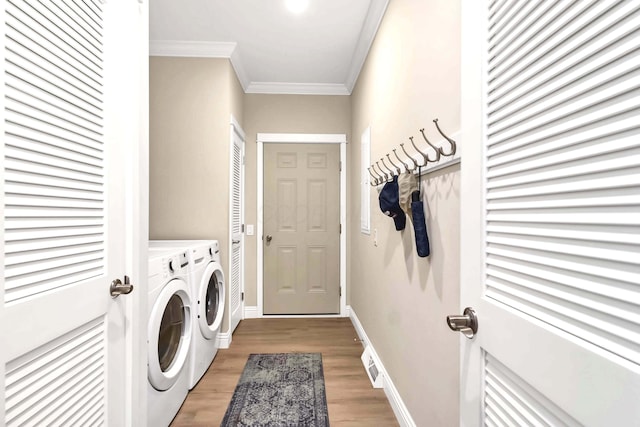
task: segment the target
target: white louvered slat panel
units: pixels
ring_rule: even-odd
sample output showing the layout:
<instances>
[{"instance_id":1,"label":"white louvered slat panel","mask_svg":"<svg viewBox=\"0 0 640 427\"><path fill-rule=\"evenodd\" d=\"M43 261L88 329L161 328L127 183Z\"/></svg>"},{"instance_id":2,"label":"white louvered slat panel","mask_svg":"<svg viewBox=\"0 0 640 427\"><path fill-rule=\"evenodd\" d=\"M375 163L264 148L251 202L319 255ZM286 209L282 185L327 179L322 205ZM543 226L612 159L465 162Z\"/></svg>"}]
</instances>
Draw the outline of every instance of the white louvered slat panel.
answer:
<instances>
[{"instance_id":1,"label":"white louvered slat panel","mask_svg":"<svg viewBox=\"0 0 640 427\"><path fill-rule=\"evenodd\" d=\"M74 42L74 46L82 46L83 50L83 55L88 56L101 63L102 53L102 44L98 32L98 36L88 28L89 32L82 24L81 20L76 19L76 14L72 13L65 13L65 10L56 5L55 2L29 2L31 10L27 12L36 19L40 16L48 18L55 26L58 29Z\"/></svg>"},{"instance_id":2,"label":"white louvered slat panel","mask_svg":"<svg viewBox=\"0 0 640 427\"><path fill-rule=\"evenodd\" d=\"M100 415L96 418L104 423L105 387L105 367L103 363L105 348L105 328L103 319L98 319L86 325L7 364L5 386L6 390L5 399L6 414L5 421L7 426L36 425L71 425L64 421L80 412L90 411Z\"/></svg>"},{"instance_id":3,"label":"white louvered slat panel","mask_svg":"<svg viewBox=\"0 0 640 427\"><path fill-rule=\"evenodd\" d=\"M4 177L5 302L12 302L104 274L105 194L103 116L103 69L102 28L100 7L92 2L69 0L58 2L31 2L23 0L10 0L6 2L5 94Z\"/></svg>"},{"instance_id":4,"label":"white louvered slat panel","mask_svg":"<svg viewBox=\"0 0 640 427\"><path fill-rule=\"evenodd\" d=\"M491 67L489 104L493 103L495 99L505 97L511 88L522 85L528 85L541 75L545 78L559 75L565 65L572 66L583 60L589 53L583 50L589 50L591 54L597 51L600 43L611 43L619 35L615 32L624 26L624 22L617 27L619 22L635 10L632 2L615 0L606 0L598 2L574 2L574 6L553 17L552 21L542 21L543 30L533 34L516 52L505 52L500 56L492 58L495 65Z\"/></svg>"},{"instance_id":5,"label":"white louvered slat panel","mask_svg":"<svg viewBox=\"0 0 640 427\"><path fill-rule=\"evenodd\" d=\"M90 141L100 142L101 134L85 128L83 123L68 115L65 119L64 112L57 111L54 107L50 109L44 106L36 99L24 100L24 95L22 101L17 100L20 96L7 87L6 102L7 119L12 121L18 116L21 120L16 122L27 127L38 128L40 123L46 124L48 126L65 130Z\"/></svg>"},{"instance_id":6,"label":"white louvered slat panel","mask_svg":"<svg viewBox=\"0 0 640 427\"><path fill-rule=\"evenodd\" d=\"M39 124L40 129L38 129L14 122L7 121L6 131L8 143L13 146L27 148L33 150L32 146L39 146L38 152L47 153L50 149L59 150L57 149L66 150L68 156L83 156L82 162L89 164L100 164L100 162L95 163L95 159L102 159L102 143L84 139L73 133L58 129L43 123Z\"/></svg>"},{"instance_id":7,"label":"white louvered slat panel","mask_svg":"<svg viewBox=\"0 0 640 427\"><path fill-rule=\"evenodd\" d=\"M547 399L514 373L489 354L485 354L484 379L485 383L484 404L485 419L483 420L485 425L508 426L534 426L538 427L549 426L571 426L576 427L581 425L552 402Z\"/></svg>"},{"instance_id":8,"label":"white louvered slat panel","mask_svg":"<svg viewBox=\"0 0 640 427\"><path fill-rule=\"evenodd\" d=\"M6 162L5 167L8 173L7 181L18 182L27 184L38 184L37 177L45 176L49 178L46 184L53 187L72 188L89 192L102 193L102 169L54 156L44 156L23 150L19 153L8 147L5 154ZM45 163L52 160L56 160L56 164Z\"/></svg>"},{"instance_id":9,"label":"white louvered slat panel","mask_svg":"<svg viewBox=\"0 0 640 427\"><path fill-rule=\"evenodd\" d=\"M86 39L78 35L77 27L67 18L64 22L48 8L41 3L22 0L8 0L7 11L11 18L16 19L8 19L8 23L12 24L16 21L21 22L32 30L48 39L52 40L54 44L65 50L78 60L82 60L88 63L94 64L98 69L102 64L102 54L101 49L97 47Z\"/></svg>"},{"instance_id":10,"label":"white louvered slat panel","mask_svg":"<svg viewBox=\"0 0 640 427\"><path fill-rule=\"evenodd\" d=\"M487 140L486 163L486 296L636 364L640 364L640 199L640 8L639 2L606 0L599 2L509 2L491 17L489 44ZM527 413L495 380L487 382L487 409L493 425L550 425L544 422L530 423L536 417Z\"/></svg>"},{"instance_id":11,"label":"white louvered slat panel","mask_svg":"<svg viewBox=\"0 0 640 427\"><path fill-rule=\"evenodd\" d=\"M8 135L5 142L9 149L23 153L17 158L21 158L28 153L32 155L49 156L70 162L74 162L74 169L82 168L85 173L99 176L103 174L102 165L102 160L103 154L101 144L96 144L97 148L89 147L60 139L46 138L44 134L33 132L25 128L20 128L18 131L21 135L15 133ZM47 161L47 157L42 157ZM35 158L32 161L37 162Z\"/></svg>"},{"instance_id":12,"label":"white louvered slat panel","mask_svg":"<svg viewBox=\"0 0 640 427\"><path fill-rule=\"evenodd\" d=\"M66 49L65 45L58 43L54 35L41 28L40 24L20 13L12 13L12 7L9 3L7 26L7 58L8 64L18 69L22 69L27 72L24 78L29 79L40 76L52 76L56 82L65 81L60 93L84 93L88 96L84 100L91 105L98 106L94 101L99 101L100 86L92 86L101 81L101 64L89 60L72 49ZM16 77L21 77L23 73L18 73Z\"/></svg>"},{"instance_id":13,"label":"white louvered slat panel","mask_svg":"<svg viewBox=\"0 0 640 427\"><path fill-rule=\"evenodd\" d=\"M231 307L231 311L234 312L240 305L241 301L240 294L241 294L240 287L240 253L241 253L239 245L233 245L232 249L231 280L231 299L230 303Z\"/></svg>"},{"instance_id":14,"label":"white louvered slat panel","mask_svg":"<svg viewBox=\"0 0 640 427\"><path fill-rule=\"evenodd\" d=\"M96 22L88 18L85 13L80 12L80 10L69 6L72 5L77 5L77 1L64 0L58 2L54 2L49 6L61 17L61 13L69 19L63 18L61 19L69 21L74 28L74 30L81 32L88 40L93 40L93 43L97 50L102 50L102 41L101 26Z\"/></svg>"},{"instance_id":15,"label":"white louvered slat panel","mask_svg":"<svg viewBox=\"0 0 640 427\"><path fill-rule=\"evenodd\" d=\"M233 143L233 161L234 165L233 169L232 198L232 233L236 234L241 232L241 203L240 199L241 195L241 175L240 177L241 169L241 148L237 145Z\"/></svg>"},{"instance_id":16,"label":"white louvered slat panel","mask_svg":"<svg viewBox=\"0 0 640 427\"><path fill-rule=\"evenodd\" d=\"M12 101L22 105L27 104L40 111L48 111L53 107L57 112L57 119L76 125L84 132L90 132L96 135L101 135L103 131L99 122L99 117L93 115L76 105L71 106L66 102L61 100L55 96L43 93L41 89L37 90L31 85L19 81L14 80L7 81L7 85L12 88Z\"/></svg>"}]
</instances>

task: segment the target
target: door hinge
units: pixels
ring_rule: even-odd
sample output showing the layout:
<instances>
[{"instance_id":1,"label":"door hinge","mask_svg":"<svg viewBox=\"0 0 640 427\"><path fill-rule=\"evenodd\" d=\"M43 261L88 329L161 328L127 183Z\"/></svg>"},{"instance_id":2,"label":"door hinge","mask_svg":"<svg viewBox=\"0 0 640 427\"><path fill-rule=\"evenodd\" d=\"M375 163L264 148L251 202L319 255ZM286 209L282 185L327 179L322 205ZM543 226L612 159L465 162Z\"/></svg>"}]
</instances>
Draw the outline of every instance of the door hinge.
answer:
<instances>
[{"instance_id":1,"label":"door hinge","mask_svg":"<svg viewBox=\"0 0 640 427\"><path fill-rule=\"evenodd\" d=\"M339 170L341 173L342 169L342 161L340 161L339 164Z\"/></svg>"},{"instance_id":2,"label":"door hinge","mask_svg":"<svg viewBox=\"0 0 640 427\"><path fill-rule=\"evenodd\" d=\"M243 154L242 159L242 165L245 165L245 157Z\"/></svg>"},{"instance_id":3,"label":"door hinge","mask_svg":"<svg viewBox=\"0 0 640 427\"><path fill-rule=\"evenodd\" d=\"M339 295L341 298L342 294L342 289L343 288L339 287Z\"/></svg>"},{"instance_id":4,"label":"door hinge","mask_svg":"<svg viewBox=\"0 0 640 427\"><path fill-rule=\"evenodd\" d=\"M245 231L245 224L242 224L241 227L241 232L244 233Z\"/></svg>"},{"instance_id":5,"label":"door hinge","mask_svg":"<svg viewBox=\"0 0 640 427\"><path fill-rule=\"evenodd\" d=\"M241 295L241 301L244 301L244 292L242 292Z\"/></svg>"},{"instance_id":6,"label":"door hinge","mask_svg":"<svg viewBox=\"0 0 640 427\"><path fill-rule=\"evenodd\" d=\"M343 233L342 232L342 226L343 225L339 224L339 234Z\"/></svg>"}]
</instances>

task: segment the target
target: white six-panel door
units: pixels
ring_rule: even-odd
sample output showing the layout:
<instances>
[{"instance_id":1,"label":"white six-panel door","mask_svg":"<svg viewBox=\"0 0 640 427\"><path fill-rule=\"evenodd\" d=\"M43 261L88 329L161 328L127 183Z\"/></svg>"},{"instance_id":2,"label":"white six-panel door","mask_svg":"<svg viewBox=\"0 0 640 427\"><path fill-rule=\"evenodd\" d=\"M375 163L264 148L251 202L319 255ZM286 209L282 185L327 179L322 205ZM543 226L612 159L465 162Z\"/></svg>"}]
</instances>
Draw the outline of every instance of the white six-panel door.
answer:
<instances>
[{"instance_id":1,"label":"white six-panel door","mask_svg":"<svg viewBox=\"0 0 640 427\"><path fill-rule=\"evenodd\" d=\"M462 254L461 258L462 304L476 309L480 328L472 340L461 337L461 426L589 425L594 426L640 425L640 208L640 3L634 1L525 2L512 0L478 1L463 1L463 87L462 112L465 160L462 169Z\"/></svg>"},{"instance_id":2,"label":"white six-panel door","mask_svg":"<svg viewBox=\"0 0 640 427\"><path fill-rule=\"evenodd\" d=\"M125 416L131 410L125 386L125 296L113 299L109 292L110 281L125 275L125 174L122 166L127 147L136 146L139 90L132 82L139 82L137 56L131 34L144 7L133 1L42 1L12 0L3 2L2 161L3 277L0 306L0 425L125 425Z\"/></svg>"}]
</instances>

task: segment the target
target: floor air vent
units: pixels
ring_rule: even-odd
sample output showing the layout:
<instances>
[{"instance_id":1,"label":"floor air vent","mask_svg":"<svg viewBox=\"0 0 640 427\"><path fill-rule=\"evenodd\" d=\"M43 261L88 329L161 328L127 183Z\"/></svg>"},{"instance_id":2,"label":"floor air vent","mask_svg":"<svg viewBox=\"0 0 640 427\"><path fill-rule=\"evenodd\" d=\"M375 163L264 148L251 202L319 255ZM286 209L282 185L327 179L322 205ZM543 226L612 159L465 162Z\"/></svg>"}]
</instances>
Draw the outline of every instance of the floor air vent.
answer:
<instances>
[{"instance_id":1,"label":"floor air vent","mask_svg":"<svg viewBox=\"0 0 640 427\"><path fill-rule=\"evenodd\" d=\"M373 352L370 346L367 346L364 351L361 357L363 364L371 382L374 388L382 388L384 375L379 369L380 364Z\"/></svg>"}]
</instances>

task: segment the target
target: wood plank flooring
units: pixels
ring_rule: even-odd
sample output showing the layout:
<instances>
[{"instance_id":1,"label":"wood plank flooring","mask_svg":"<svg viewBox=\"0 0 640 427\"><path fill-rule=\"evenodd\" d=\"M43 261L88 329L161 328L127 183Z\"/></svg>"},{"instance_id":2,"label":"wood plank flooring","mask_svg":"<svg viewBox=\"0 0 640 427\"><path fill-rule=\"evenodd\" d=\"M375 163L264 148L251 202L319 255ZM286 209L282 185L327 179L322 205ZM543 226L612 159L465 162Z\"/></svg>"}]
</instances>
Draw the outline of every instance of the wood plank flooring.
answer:
<instances>
[{"instance_id":1,"label":"wood plank flooring","mask_svg":"<svg viewBox=\"0 0 640 427\"><path fill-rule=\"evenodd\" d=\"M225 413L249 354L254 353L316 352L322 353L330 426L398 426L394 414L382 389L373 389L361 362L362 345L353 339L358 337L348 318L310 319L250 319L242 321L234 333L230 349L220 350L211 366L205 375L190 393L171 426L219 426Z\"/></svg>"}]
</instances>

